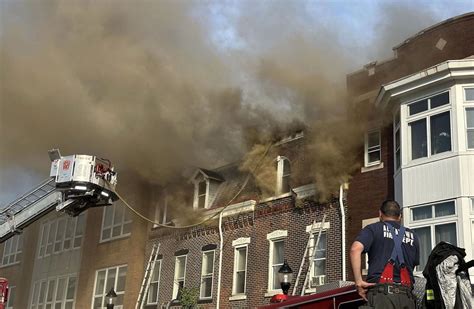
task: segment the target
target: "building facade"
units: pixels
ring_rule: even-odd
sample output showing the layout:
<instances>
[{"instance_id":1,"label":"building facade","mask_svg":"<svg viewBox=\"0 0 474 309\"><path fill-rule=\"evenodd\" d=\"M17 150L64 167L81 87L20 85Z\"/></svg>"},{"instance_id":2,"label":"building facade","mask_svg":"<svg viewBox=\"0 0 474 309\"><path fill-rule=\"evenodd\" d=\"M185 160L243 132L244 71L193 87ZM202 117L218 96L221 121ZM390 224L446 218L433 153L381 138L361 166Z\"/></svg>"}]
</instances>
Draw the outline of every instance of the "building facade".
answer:
<instances>
[{"instance_id":1,"label":"building facade","mask_svg":"<svg viewBox=\"0 0 474 309\"><path fill-rule=\"evenodd\" d=\"M116 308L134 308L153 247L159 243L144 307L155 308L170 303L184 293L196 293L198 305L205 308L244 308L267 304L271 296L281 292L276 273L286 259L296 275L301 267L303 277L297 285L297 294L301 293L304 275L309 271L308 293L320 291L329 283L338 286L344 278L352 278L347 252L352 241L363 226L377 219L379 206L384 199L394 198L404 206L404 223L416 231L422 243L422 264L437 242L444 240L465 248L470 260L474 257L474 61L474 32L474 14L470 13L446 21L424 30L394 48L394 58L381 62L374 62L347 76L347 89L352 101L348 103L349 115L356 116L360 110L368 108L371 112L360 157L361 167L352 177L350 184L326 203L319 203L315 191L316 186L309 177L305 177L305 134L295 134L273 145L268 165L270 182L273 192L263 192L255 178L240 170L238 163L211 170L201 168L196 170L184 186L187 197L180 201L187 206L178 210L194 225L184 229L174 228L181 223L172 209L178 206L178 199L169 198L166 190L148 192L138 185L127 185L126 199L136 210L153 218L158 224L147 223L129 211L121 201L109 207L91 209L74 218L53 211L27 227L23 232L0 245L0 276L9 278L12 294L6 308L100 308L104 306L105 296L112 287L117 294ZM308 244L313 247L314 257L309 263L301 263ZM341 231L344 213L346 229ZM151 204L148 200L159 200L158 204ZM203 224L194 224L212 217ZM290 292L296 284L294 277Z\"/></svg>"}]
</instances>

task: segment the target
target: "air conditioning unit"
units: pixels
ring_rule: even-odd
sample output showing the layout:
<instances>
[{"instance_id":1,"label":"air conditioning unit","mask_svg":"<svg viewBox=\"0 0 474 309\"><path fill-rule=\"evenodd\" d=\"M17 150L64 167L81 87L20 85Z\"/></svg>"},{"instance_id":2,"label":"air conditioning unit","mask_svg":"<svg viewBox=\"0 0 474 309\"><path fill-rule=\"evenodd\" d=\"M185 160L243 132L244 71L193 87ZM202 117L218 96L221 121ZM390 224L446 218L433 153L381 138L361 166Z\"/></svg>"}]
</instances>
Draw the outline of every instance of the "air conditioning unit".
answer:
<instances>
[{"instance_id":1,"label":"air conditioning unit","mask_svg":"<svg viewBox=\"0 0 474 309\"><path fill-rule=\"evenodd\" d=\"M325 277L327 276L323 275L320 275L322 276L316 276L312 277L312 287L320 286L325 284Z\"/></svg>"}]
</instances>

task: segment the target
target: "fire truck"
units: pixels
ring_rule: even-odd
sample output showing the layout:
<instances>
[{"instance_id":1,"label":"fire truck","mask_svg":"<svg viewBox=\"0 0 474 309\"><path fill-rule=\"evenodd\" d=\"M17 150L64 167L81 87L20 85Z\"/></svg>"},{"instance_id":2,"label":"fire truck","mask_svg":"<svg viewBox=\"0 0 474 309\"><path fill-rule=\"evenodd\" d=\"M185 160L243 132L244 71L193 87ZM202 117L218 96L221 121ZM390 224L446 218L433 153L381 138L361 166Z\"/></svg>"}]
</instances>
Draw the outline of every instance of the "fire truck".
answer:
<instances>
[{"instance_id":1,"label":"fire truck","mask_svg":"<svg viewBox=\"0 0 474 309\"><path fill-rule=\"evenodd\" d=\"M72 216L76 216L90 207L98 207L111 205L118 198L115 192L115 187L117 183L117 175L114 168L109 160L90 155L77 155L61 156L59 149L49 150L49 156L51 160L50 178L0 211L0 243L19 233L30 224L53 210L64 212Z\"/></svg>"}]
</instances>

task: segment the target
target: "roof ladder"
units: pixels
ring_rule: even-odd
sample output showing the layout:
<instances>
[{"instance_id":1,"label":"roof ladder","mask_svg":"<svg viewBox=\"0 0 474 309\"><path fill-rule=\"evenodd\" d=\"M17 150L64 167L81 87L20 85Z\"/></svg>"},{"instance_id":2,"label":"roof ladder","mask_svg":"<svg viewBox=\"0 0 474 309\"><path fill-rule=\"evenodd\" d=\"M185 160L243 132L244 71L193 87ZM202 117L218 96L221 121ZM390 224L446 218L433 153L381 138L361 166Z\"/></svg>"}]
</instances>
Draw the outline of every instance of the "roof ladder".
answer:
<instances>
[{"instance_id":1,"label":"roof ladder","mask_svg":"<svg viewBox=\"0 0 474 309\"><path fill-rule=\"evenodd\" d=\"M306 287L311 285L311 282L309 281L313 268L313 263L316 252L316 248L318 248L319 243L324 226L326 218L326 214L323 214L322 223L317 223L315 219L311 226L310 232L309 233L309 237L298 273L293 289L292 296L296 295L298 284L302 274L303 270L305 267L305 261L307 261L308 265L306 269L305 279L301 291L301 296L305 294ZM317 228L318 234L315 244L313 245L314 241L314 237L313 233ZM320 224L319 229L317 226Z\"/></svg>"},{"instance_id":2,"label":"roof ladder","mask_svg":"<svg viewBox=\"0 0 474 309\"><path fill-rule=\"evenodd\" d=\"M144 276L140 290L135 308L136 309L140 309L144 308L145 303L145 299L148 293L149 288L152 275L156 262L158 259L158 254L160 246L160 243L153 245L149 260L145 271Z\"/></svg>"}]
</instances>

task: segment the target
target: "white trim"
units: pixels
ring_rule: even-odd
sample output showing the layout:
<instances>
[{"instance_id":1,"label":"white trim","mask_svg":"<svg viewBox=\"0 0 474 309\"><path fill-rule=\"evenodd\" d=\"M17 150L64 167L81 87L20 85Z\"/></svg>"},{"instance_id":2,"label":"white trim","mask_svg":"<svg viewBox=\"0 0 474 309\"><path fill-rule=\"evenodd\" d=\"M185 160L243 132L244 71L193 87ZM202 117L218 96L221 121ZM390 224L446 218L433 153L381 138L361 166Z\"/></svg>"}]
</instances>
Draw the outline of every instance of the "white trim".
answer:
<instances>
[{"instance_id":1,"label":"white trim","mask_svg":"<svg viewBox=\"0 0 474 309\"><path fill-rule=\"evenodd\" d=\"M179 289L179 284L177 280L177 269L178 259L184 257L184 262L183 281L183 287L185 287L186 278L187 258L187 254L183 255L177 256L175 256L175 266L173 280L173 284L172 299L176 299Z\"/></svg>"},{"instance_id":2,"label":"white trim","mask_svg":"<svg viewBox=\"0 0 474 309\"><path fill-rule=\"evenodd\" d=\"M199 299L202 300L212 299L213 295L214 275L215 259L215 255L216 251L214 248L213 250L209 250L205 251L202 252L202 257L201 262L202 260L201 271L201 276L199 296ZM209 296L204 297L202 296L203 290L203 279L204 277L208 278L209 274L203 274L204 268L204 258L205 254L207 254L211 253L212 251L212 263L211 284L211 295Z\"/></svg>"},{"instance_id":3,"label":"white trim","mask_svg":"<svg viewBox=\"0 0 474 309\"><path fill-rule=\"evenodd\" d=\"M322 222L317 222L314 226L314 228L312 224L311 225L307 225L305 228L306 233L311 233L309 232L315 233L319 232L319 229L321 229L321 225L324 232L324 230L326 230L330 229L330 222L325 222L323 226L322 226ZM313 227L313 230L310 229Z\"/></svg>"},{"instance_id":4,"label":"white trim","mask_svg":"<svg viewBox=\"0 0 474 309\"><path fill-rule=\"evenodd\" d=\"M128 210L125 206L118 203L115 203L112 205L104 207L102 218L102 223L100 233L100 238L99 243L102 243L119 239L129 237L131 234L131 226L133 221ZM121 222L118 224L114 224L115 216L117 207L123 207L123 216ZM104 227L107 211L108 208L112 208L112 218L111 225ZM113 236L113 229L120 226L121 232L118 236ZM106 229L110 229L110 236L103 239L103 231ZM124 227L126 224L130 224L130 232L126 233L123 233ZM126 219L127 215L129 217L127 221Z\"/></svg>"},{"instance_id":5,"label":"white trim","mask_svg":"<svg viewBox=\"0 0 474 309\"><path fill-rule=\"evenodd\" d=\"M13 298L14 301L14 297L12 298L11 295L15 295L16 297L16 286L9 286L8 289L8 299L5 305L5 309L13 309L14 307L12 301Z\"/></svg>"},{"instance_id":6,"label":"white trim","mask_svg":"<svg viewBox=\"0 0 474 309\"><path fill-rule=\"evenodd\" d=\"M369 168L375 166L379 166L382 161L382 157L381 136L381 132L380 128L375 128L377 129L372 129L364 133L364 166L365 168ZM373 161L374 162L369 162L369 146L368 144L369 140L369 135L374 133L378 133L378 146L372 146L376 149L370 150L372 152L374 152L378 151L379 153L379 160Z\"/></svg>"},{"instance_id":7,"label":"white trim","mask_svg":"<svg viewBox=\"0 0 474 309\"><path fill-rule=\"evenodd\" d=\"M232 242L232 246L235 247L244 246L250 244L251 240L251 238L249 237L242 237L237 239Z\"/></svg>"},{"instance_id":8,"label":"white trim","mask_svg":"<svg viewBox=\"0 0 474 309\"><path fill-rule=\"evenodd\" d=\"M231 295L233 296L229 297L229 301L245 300L247 299L247 298L246 294L237 294L235 295Z\"/></svg>"},{"instance_id":9,"label":"white trim","mask_svg":"<svg viewBox=\"0 0 474 309\"><path fill-rule=\"evenodd\" d=\"M161 277L162 259L157 259L153 264L153 269L151 273L150 284L146 296L146 304L149 305L155 305L159 303L159 297L160 287ZM156 302L149 302L151 284L153 283L155 282L159 283L157 285ZM157 268L156 267L156 263L159 263L158 274L158 280L156 281L152 281L154 273Z\"/></svg>"},{"instance_id":10,"label":"white trim","mask_svg":"<svg viewBox=\"0 0 474 309\"><path fill-rule=\"evenodd\" d=\"M124 291L118 291L117 288L119 269L125 267L126 267L125 278L125 282L128 271L128 264L123 264L121 265L114 266L98 269L96 270L95 275L94 284L92 292L92 297L91 308L94 308L94 301L96 297L100 297L103 298L102 304L103 303L104 307L106 303L105 296L108 291L105 291L106 287L106 279L105 280L102 294L98 294L98 295L95 294L97 282L98 273L105 270L105 278L107 278L109 271L115 269L115 274L116 274L114 282L114 288L115 292L119 295L124 295L125 293L125 288ZM117 308L123 308L123 305L116 305ZM76 284L76 288L77 290L78 283L77 281Z\"/></svg>"},{"instance_id":11,"label":"white trim","mask_svg":"<svg viewBox=\"0 0 474 309\"><path fill-rule=\"evenodd\" d=\"M276 160L277 162L277 174L276 195L279 195L284 194L289 192L283 192L283 179L286 177L291 177L291 162L287 157L278 155ZM290 173L285 175L284 170L285 164L289 164ZM291 187L289 191L290 193L291 191Z\"/></svg>"},{"instance_id":12,"label":"white trim","mask_svg":"<svg viewBox=\"0 0 474 309\"><path fill-rule=\"evenodd\" d=\"M288 235L288 231L286 230L276 230L272 232L267 234L266 238L271 241L272 240L280 239L282 238L286 238Z\"/></svg>"},{"instance_id":13,"label":"white trim","mask_svg":"<svg viewBox=\"0 0 474 309\"><path fill-rule=\"evenodd\" d=\"M242 295L245 296L246 294L247 281L248 267L248 243L244 244L240 244L236 246L234 246L234 240L233 244L234 248L234 260L233 277L232 292L232 296L238 296ZM245 266L244 287L244 292L242 293L237 293L236 291L237 275L238 257L237 253L239 249L242 249L245 248ZM249 239L248 237L249 241L250 243L250 237Z\"/></svg>"},{"instance_id":14,"label":"white trim","mask_svg":"<svg viewBox=\"0 0 474 309\"><path fill-rule=\"evenodd\" d=\"M4 242L2 259L0 261L0 268L6 267L14 265L21 263L21 258L23 255L23 234L19 234L9 238L5 243ZM9 262L11 258L13 258L13 262ZM7 245L9 245L8 250L10 252L7 252ZM11 248L14 244L15 248ZM5 258L7 261L4 263Z\"/></svg>"}]
</instances>

